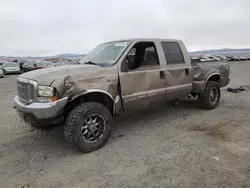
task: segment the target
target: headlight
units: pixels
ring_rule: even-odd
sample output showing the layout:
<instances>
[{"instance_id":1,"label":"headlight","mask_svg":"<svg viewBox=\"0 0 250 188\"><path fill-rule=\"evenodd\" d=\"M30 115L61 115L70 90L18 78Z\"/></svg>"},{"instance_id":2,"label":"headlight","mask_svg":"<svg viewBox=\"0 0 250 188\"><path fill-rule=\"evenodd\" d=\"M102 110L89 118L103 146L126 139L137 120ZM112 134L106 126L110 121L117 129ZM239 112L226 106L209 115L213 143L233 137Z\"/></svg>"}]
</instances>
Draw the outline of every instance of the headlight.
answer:
<instances>
[{"instance_id":1,"label":"headlight","mask_svg":"<svg viewBox=\"0 0 250 188\"><path fill-rule=\"evenodd\" d=\"M48 86L43 86L39 85L37 88L37 102L55 102L57 99L56 91L55 88Z\"/></svg>"},{"instance_id":2,"label":"headlight","mask_svg":"<svg viewBox=\"0 0 250 188\"><path fill-rule=\"evenodd\" d=\"M40 97L53 97L54 93L54 88L49 86L40 86L42 85L38 86L38 90L37 90L39 98Z\"/></svg>"}]
</instances>

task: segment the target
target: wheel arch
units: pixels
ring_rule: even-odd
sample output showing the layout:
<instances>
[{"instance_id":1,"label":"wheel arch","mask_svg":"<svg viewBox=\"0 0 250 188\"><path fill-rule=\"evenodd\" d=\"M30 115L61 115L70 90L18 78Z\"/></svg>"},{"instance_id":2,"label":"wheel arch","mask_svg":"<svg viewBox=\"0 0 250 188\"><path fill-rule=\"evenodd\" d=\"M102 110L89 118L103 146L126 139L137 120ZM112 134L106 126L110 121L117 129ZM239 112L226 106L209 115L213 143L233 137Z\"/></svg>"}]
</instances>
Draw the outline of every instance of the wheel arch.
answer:
<instances>
[{"instance_id":1,"label":"wheel arch","mask_svg":"<svg viewBox=\"0 0 250 188\"><path fill-rule=\"evenodd\" d=\"M217 73L213 73L209 75L205 81L202 89L202 94L206 86L208 81L214 81L219 83L219 82L221 78L220 74L216 72Z\"/></svg>"},{"instance_id":2,"label":"wheel arch","mask_svg":"<svg viewBox=\"0 0 250 188\"><path fill-rule=\"evenodd\" d=\"M111 114L113 115L114 111L114 99L111 94L106 91L98 89L88 89L77 94L70 98L69 102L68 103L65 108L65 118L66 118L69 112L76 106L84 102L96 102L101 104L108 108Z\"/></svg>"}]
</instances>

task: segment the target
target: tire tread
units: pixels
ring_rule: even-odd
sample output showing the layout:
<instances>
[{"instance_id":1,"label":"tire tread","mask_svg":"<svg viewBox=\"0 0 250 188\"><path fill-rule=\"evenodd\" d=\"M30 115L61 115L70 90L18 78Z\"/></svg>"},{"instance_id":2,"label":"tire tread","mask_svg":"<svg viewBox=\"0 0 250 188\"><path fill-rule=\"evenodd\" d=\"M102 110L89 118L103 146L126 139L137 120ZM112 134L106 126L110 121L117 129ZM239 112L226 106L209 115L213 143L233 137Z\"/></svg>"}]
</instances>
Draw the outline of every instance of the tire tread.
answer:
<instances>
[{"instance_id":1,"label":"tire tread","mask_svg":"<svg viewBox=\"0 0 250 188\"><path fill-rule=\"evenodd\" d=\"M209 110L216 108L220 100L220 94L221 96L220 89L218 82L214 81L208 81L204 90L199 96L199 103L201 107L201 108ZM215 105L211 105L211 103L209 101L209 93L211 89L212 88L214 87L218 88L219 95L218 98L219 98L217 102L216 101Z\"/></svg>"},{"instance_id":2,"label":"tire tread","mask_svg":"<svg viewBox=\"0 0 250 188\"><path fill-rule=\"evenodd\" d=\"M77 106L71 111L66 119L64 129L64 134L67 141L72 147L73 149L78 150L85 153L90 152L99 148L94 149L90 147L91 148L80 148L77 143L74 136L74 131L76 124L77 121L80 115L84 113L87 113L89 109L98 108L107 113L112 124L112 116L108 109L104 106L101 104L93 102L87 102L85 103L80 104ZM105 143L108 140L104 140ZM107 121L106 123L108 123Z\"/></svg>"}]
</instances>

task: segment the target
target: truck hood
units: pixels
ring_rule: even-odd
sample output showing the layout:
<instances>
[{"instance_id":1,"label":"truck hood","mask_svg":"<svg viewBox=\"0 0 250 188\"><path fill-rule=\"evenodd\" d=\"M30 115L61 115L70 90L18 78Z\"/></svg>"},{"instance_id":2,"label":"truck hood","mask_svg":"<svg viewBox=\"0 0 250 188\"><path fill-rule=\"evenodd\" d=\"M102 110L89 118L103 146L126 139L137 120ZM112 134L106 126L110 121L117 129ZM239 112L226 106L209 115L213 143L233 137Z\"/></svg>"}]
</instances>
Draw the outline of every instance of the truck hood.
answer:
<instances>
[{"instance_id":1,"label":"truck hood","mask_svg":"<svg viewBox=\"0 0 250 188\"><path fill-rule=\"evenodd\" d=\"M38 84L45 85L49 85L54 81L57 79L63 78L68 75L72 76L89 77L101 72L104 68L94 65L67 65L65 66L55 67L40 69L28 72L23 74L18 77L20 77L36 81Z\"/></svg>"}]
</instances>

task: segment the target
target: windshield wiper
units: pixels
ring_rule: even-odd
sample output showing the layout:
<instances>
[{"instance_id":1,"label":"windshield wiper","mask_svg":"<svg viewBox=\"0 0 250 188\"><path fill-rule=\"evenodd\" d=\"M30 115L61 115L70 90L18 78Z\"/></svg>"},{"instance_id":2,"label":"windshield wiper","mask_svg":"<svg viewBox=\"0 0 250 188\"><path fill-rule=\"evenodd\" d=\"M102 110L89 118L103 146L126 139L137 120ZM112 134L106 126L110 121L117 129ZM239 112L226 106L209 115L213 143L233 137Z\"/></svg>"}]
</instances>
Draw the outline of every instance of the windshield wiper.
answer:
<instances>
[{"instance_id":1,"label":"windshield wiper","mask_svg":"<svg viewBox=\"0 0 250 188\"><path fill-rule=\"evenodd\" d=\"M86 61L88 62L84 62L84 64L96 65L99 66L99 65L91 61Z\"/></svg>"}]
</instances>

